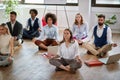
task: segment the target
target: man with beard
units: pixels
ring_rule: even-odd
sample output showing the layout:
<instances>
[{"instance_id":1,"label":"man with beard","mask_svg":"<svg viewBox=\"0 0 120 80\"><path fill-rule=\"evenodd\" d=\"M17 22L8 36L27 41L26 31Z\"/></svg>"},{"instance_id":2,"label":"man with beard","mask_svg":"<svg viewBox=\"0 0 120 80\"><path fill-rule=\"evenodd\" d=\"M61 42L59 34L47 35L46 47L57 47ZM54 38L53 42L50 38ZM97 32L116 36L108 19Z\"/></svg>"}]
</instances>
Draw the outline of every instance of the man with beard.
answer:
<instances>
[{"instance_id":1,"label":"man with beard","mask_svg":"<svg viewBox=\"0 0 120 80\"><path fill-rule=\"evenodd\" d=\"M107 53L109 51L113 48L111 47L115 47L118 45L112 41L112 33L110 27L108 27L108 26L104 24L105 20L105 16L103 14L99 14L101 15L98 15L98 24L93 28L91 33L93 34L91 36L89 35L89 39L92 39L90 37L92 37L94 42L92 43L94 44L87 43L83 43L83 47L87 49L89 51L86 53L91 54L92 54L99 57L104 57Z\"/></svg>"}]
</instances>

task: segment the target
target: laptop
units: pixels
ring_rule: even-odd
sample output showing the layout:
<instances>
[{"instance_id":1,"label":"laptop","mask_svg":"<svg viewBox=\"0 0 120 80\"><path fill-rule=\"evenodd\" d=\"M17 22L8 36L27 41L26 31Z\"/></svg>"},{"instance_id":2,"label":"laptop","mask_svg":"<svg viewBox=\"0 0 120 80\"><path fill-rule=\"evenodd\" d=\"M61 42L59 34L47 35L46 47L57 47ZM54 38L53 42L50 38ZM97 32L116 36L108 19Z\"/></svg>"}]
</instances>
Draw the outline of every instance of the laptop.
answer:
<instances>
[{"instance_id":1,"label":"laptop","mask_svg":"<svg viewBox=\"0 0 120 80\"><path fill-rule=\"evenodd\" d=\"M103 62L105 64L115 63L115 62L119 61L120 57L120 52L119 54L115 54L105 58L100 58L99 61Z\"/></svg>"},{"instance_id":2,"label":"laptop","mask_svg":"<svg viewBox=\"0 0 120 80\"><path fill-rule=\"evenodd\" d=\"M57 55L58 51L58 46L48 46L48 54L50 54Z\"/></svg>"}]
</instances>

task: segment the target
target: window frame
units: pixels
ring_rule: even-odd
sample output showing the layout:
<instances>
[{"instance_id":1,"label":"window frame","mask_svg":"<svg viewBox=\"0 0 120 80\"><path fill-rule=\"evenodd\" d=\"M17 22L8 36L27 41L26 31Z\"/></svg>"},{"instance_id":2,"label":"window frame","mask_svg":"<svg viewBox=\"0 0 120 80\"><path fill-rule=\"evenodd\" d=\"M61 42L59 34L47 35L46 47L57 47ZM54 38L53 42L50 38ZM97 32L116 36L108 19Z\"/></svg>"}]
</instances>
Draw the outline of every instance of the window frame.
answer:
<instances>
[{"instance_id":1,"label":"window frame","mask_svg":"<svg viewBox=\"0 0 120 80\"><path fill-rule=\"evenodd\" d=\"M96 0L92 0L91 2L91 6L94 7L113 7L120 8L120 4L98 4L97 5Z\"/></svg>"},{"instance_id":2,"label":"window frame","mask_svg":"<svg viewBox=\"0 0 120 80\"><path fill-rule=\"evenodd\" d=\"M20 4L21 2L22 4L35 5L54 5L67 6L78 6L79 1L80 0L76 0L78 1L78 3L72 3L60 4L48 4L42 3L44 4L37 3L39 4L33 3L25 3L25 0L21 0Z\"/></svg>"}]
</instances>

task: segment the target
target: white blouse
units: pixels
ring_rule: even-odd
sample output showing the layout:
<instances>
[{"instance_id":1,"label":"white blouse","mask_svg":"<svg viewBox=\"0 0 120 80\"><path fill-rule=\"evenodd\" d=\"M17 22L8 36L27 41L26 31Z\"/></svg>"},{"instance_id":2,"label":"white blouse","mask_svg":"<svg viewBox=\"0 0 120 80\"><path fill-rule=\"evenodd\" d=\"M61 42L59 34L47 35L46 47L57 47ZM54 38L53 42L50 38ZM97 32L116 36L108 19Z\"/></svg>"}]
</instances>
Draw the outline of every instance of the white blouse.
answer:
<instances>
[{"instance_id":1,"label":"white blouse","mask_svg":"<svg viewBox=\"0 0 120 80\"><path fill-rule=\"evenodd\" d=\"M66 59L74 59L78 54L79 56L79 46L77 41L75 39L75 42L71 42L67 48L65 42L60 45L59 49L59 53L60 57L62 57Z\"/></svg>"},{"instance_id":2,"label":"white blouse","mask_svg":"<svg viewBox=\"0 0 120 80\"><path fill-rule=\"evenodd\" d=\"M0 35L0 53L5 54L6 54L10 53L9 46L10 41L11 37L10 35L6 34L4 35Z\"/></svg>"}]
</instances>

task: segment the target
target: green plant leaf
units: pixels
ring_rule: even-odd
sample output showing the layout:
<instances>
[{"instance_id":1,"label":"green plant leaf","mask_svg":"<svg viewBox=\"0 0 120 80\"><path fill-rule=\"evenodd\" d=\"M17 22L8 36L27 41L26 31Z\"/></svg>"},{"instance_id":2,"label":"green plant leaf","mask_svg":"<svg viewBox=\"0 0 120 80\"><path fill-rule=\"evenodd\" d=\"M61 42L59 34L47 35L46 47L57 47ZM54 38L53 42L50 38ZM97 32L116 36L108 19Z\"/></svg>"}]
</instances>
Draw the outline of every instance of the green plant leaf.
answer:
<instances>
[{"instance_id":1,"label":"green plant leaf","mask_svg":"<svg viewBox=\"0 0 120 80\"><path fill-rule=\"evenodd\" d=\"M110 18L116 20L116 18L117 20L116 15L114 15Z\"/></svg>"}]
</instances>

